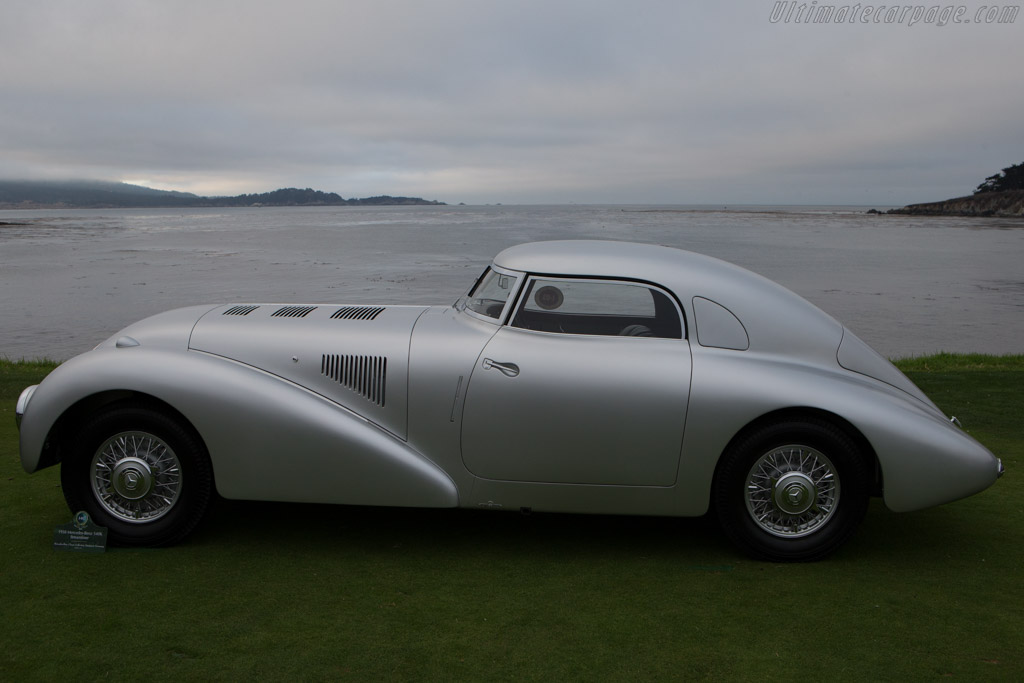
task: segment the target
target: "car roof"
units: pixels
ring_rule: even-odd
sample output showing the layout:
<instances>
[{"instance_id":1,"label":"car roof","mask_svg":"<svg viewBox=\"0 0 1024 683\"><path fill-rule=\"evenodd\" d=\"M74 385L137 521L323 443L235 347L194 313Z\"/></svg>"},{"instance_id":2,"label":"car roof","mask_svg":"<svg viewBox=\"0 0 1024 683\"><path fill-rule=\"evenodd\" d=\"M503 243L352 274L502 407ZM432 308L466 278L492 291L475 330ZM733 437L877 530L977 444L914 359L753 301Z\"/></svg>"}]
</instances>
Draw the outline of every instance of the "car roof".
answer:
<instances>
[{"instance_id":1,"label":"car roof","mask_svg":"<svg viewBox=\"0 0 1024 683\"><path fill-rule=\"evenodd\" d=\"M627 242L592 240L559 240L522 244L505 249L495 257L494 262L499 267L536 274L623 278L645 280L666 284L678 278L682 272L695 270L706 276L731 270L749 272L731 264L708 256L660 245Z\"/></svg>"},{"instance_id":2,"label":"car roof","mask_svg":"<svg viewBox=\"0 0 1024 683\"><path fill-rule=\"evenodd\" d=\"M740 321L749 335L751 348L788 355L811 354L831 354L833 358L843 333L842 325L808 301L777 283L741 267L712 257L662 245L596 240L562 240L522 244L505 249L493 259L497 267L531 274L632 279L653 283L667 288L677 297L689 321L694 321L693 302L695 297L706 298L731 311Z\"/></svg>"}]
</instances>

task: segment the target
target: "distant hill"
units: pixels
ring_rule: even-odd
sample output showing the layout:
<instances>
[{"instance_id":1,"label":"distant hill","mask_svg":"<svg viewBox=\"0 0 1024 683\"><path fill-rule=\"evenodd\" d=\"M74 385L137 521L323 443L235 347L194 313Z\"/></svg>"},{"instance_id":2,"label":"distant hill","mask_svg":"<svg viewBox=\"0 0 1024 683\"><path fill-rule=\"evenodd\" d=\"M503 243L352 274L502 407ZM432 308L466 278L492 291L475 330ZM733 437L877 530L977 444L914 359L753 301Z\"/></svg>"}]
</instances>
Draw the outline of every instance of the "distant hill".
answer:
<instances>
[{"instance_id":1,"label":"distant hill","mask_svg":"<svg viewBox=\"0 0 1024 683\"><path fill-rule=\"evenodd\" d=\"M444 205L444 202L426 200L415 197L396 197L385 195L359 199L344 199L339 194L310 189L285 188L266 193L246 194L230 197L205 197L189 193L160 190L124 183L97 181L38 181L0 180L0 208L8 209L59 208L156 208L199 207L363 206L384 205Z\"/></svg>"},{"instance_id":2,"label":"distant hill","mask_svg":"<svg viewBox=\"0 0 1024 683\"><path fill-rule=\"evenodd\" d=\"M29 208L72 207L80 208L183 206L203 199L193 194L158 190L122 183L95 181L16 181L0 180L0 208Z\"/></svg>"}]
</instances>

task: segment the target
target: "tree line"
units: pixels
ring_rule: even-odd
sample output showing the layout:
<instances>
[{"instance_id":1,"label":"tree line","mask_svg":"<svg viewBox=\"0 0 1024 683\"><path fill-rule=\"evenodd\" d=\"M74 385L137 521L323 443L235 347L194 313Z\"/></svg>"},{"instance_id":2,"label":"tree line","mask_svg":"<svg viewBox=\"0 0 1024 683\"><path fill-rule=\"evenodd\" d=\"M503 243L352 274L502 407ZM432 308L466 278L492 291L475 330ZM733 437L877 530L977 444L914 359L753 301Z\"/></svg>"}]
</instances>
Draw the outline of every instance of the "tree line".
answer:
<instances>
[{"instance_id":1,"label":"tree line","mask_svg":"<svg viewBox=\"0 0 1024 683\"><path fill-rule=\"evenodd\" d=\"M1024 162L1019 164L1015 164L1001 170L1001 172L988 177L974 190L974 194L981 194L993 192L1000 192L1016 190L1024 190Z\"/></svg>"}]
</instances>

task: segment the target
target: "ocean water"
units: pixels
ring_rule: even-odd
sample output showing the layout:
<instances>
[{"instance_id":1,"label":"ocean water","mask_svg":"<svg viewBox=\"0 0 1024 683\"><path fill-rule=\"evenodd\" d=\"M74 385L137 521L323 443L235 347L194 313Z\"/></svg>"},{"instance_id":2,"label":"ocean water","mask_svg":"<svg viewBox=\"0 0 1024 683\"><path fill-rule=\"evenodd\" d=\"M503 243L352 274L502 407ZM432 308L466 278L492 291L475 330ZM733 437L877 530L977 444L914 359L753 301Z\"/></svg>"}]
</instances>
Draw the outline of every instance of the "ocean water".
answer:
<instances>
[{"instance_id":1,"label":"ocean water","mask_svg":"<svg viewBox=\"0 0 1024 683\"><path fill-rule=\"evenodd\" d=\"M1024 220L870 215L861 207L570 206L321 207L310 208L0 211L0 356L14 359L42 357L65 359L89 349L131 322L161 311L185 305L224 302L276 302L448 304L460 296L495 254L507 246L533 240L591 238L659 243L696 251L736 263L787 286L834 316L886 356L899 357L943 351L1024 354Z\"/></svg>"}]
</instances>

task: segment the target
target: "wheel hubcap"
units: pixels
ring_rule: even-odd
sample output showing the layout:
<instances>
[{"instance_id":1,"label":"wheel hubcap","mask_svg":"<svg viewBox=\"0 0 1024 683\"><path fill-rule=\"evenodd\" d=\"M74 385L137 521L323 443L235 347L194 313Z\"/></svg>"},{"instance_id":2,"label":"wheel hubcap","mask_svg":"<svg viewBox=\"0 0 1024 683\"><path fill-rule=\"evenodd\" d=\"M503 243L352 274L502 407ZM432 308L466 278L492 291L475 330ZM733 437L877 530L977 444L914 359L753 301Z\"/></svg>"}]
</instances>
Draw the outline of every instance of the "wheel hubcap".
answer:
<instances>
[{"instance_id":1,"label":"wheel hubcap","mask_svg":"<svg viewBox=\"0 0 1024 683\"><path fill-rule=\"evenodd\" d=\"M839 500L840 490L839 480L835 467L825 455L813 448L801 445L788 445L767 452L758 459L748 473L745 484L745 501L748 512L755 523L766 532L778 537L795 538L810 534L821 528L833 515Z\"/></svg>"},{"instance_id":2,"label":"wheel hubcap","mask_svg":"<svg viewBox=\"0 0 1024 683\"><path fill-rule=\"evenodd\" d=\"M121 432L105 441L97 450L92 460L90 481L94 497L106 511L124 521L136 523L151 522L167 514L179 499L182 479L179 460L174 452L164 440L150 432Z\"/></svg>"},{"instance_id":3,"label":"wheel hubcap","mask_svg":"<svg viewBox=\"0 0 1024 683\"><path fill-rule=\"evenodd\" d=\"M786 514L797 515L804 513L815 503L817 496L817 490L812 480L802 472L789 472L781 476L774 487L774 501L777 508Z\"/></svg>"},{"instance_id":4,"label":"wheel hubcap","mask_svg":"<svg viewBox=\"0 0 1024 683\"><path fill-rule=\"evenodd\" d=\"M151 491L153 483L153 477L149 466L145 461L135 457L128 457L118 462L114 469L111 483L115 493L128 500L138 500L144 498Z\"/></svg>"}]
</instances>

